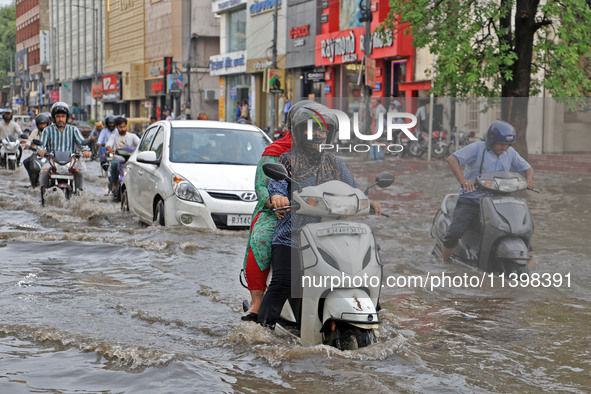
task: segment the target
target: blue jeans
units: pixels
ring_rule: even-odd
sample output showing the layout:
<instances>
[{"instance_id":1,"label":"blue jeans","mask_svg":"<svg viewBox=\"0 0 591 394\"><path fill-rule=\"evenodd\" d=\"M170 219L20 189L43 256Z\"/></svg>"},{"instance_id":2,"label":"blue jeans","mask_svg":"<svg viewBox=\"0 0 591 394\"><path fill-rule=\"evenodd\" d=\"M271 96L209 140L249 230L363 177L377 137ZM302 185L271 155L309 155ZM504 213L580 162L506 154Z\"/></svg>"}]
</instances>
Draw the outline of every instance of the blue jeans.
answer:
<instances>
[{"instance_id":1,"label":"blue jeans","mask_svg":"<svg viewBox=\"0 0 591 394\"><path fill-rule=\"evenodd\" d=\"M116 183L118 181L119 175L119 170L118 166L120 161L116 159L113 159L110 166L110 174L109 179L112 183Z\"/></svg>"}]
</instances>

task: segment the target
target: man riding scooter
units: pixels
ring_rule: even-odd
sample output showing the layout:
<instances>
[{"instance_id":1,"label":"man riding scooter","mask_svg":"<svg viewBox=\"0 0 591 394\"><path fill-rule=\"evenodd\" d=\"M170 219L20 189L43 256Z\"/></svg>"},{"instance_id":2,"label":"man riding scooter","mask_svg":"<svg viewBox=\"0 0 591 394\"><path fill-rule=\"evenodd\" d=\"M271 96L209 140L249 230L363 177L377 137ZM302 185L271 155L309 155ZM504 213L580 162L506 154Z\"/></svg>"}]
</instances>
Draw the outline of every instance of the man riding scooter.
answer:
<instances>
[{"instance_id":1,"label":"man riding scooter","mask_svg":"<svg viewBox=\"0 0 591 394\"><path fill-rule=\"evenodd\" d=\"M101 130L97 143L99 153L99 157L101 166L106 173L109 170L107 166L107 159L105 147L110 137L116 132L115 125L115 117L112 115L108 115L105 119L104 124L105 128Z\"/></svg>"},{"instance_id":2,"label":"man riding scooter","mask_svg":"<svg viewBox=\"0 0 591 394\"><path fill-rule=\"evenodd\" d=\"M35 119L36 128L32 131L26 144L24 149L30 149L35 150L38 148L33 142L34 139L41 139L42 133L45 128L51 123L50 116L48 113L40 113ZM32 188L39 186L39 178L40 168L39 168L33 164L37 156L35 152L23 161L23 165L27 171Z\"/></svg>"},{"instance_id":3,"label":"man riding scooter","mask_svg":"<svg viewBox=\"0 0 591 394\"><path fill-rule=\"evenodd\" d=\"M69 106L63 102L56 102L51 108L50 112L54 123L44 129L41 139L43 148L37 152L39 156L44 157L46 153L54 153L57 151L67 151L73 153L76 151L76 145L81 146L84 140L81 133L78 128L67 123L70 113ZM39 182L42 187L49 187L49 171L42 170L40 177ZM83 184L83 177L81 171L76 171L75 176L75 181L78 190L82 190ZM89 158L91 154L87 147L82 153L84 158Z\"/></svg>"},{"instance_id":4,"label":"man riding scooter","mask_svg":"<svg viewBox=\"0 0 591 394\"><path fill-rule=\"evenodd\" d=\"M140 141L139 137L137 135L127 132L127 119L122 117L117 117L114 123L117 130L109 139L106 145L106 151L109 153L115 153L117 149L121 149L131 147L135 148L139 145ZM110 189L111 191L115 190L116 183L119 177L119 159L113 159L110 169Z\"/></svg>"},{"instance_id":5,"label":"man riding scooter","mask_svg":"<svg viewBox=\"0 0 591 394\"><path fill-rule=\"evenodd\" d=\"M18 123L14 122L13 117L12 109L6 108L2 114L2 121L0 121L0 141L4 140L7 136L13 136L19 139L22 133L21 128ZM22 150L19 146L19 149L17 159L17 165L20 165L20 161L22 154ZM0 166L5 167L6 165L4 156L0 156Z\"/></svg>"},{"instance_id":6,"label":"man riding scooter","mask_svg":"<svg viewBox=\"0 0 591 394\"><path fill-rule=\"evenodd\" d=\"M480 212L480 199L490 193L475 190L474 184L477 177L482 174L497 171L508 170L525 174L528 188L534 189L534 171L530 164L520 156L518 152L511 147L516 138L516 132L512 125L506 122L498 120L492 123L487 131L485 140L473 143L453 153L447 160L449 167L461 186L460 194L454 211L452 221L442 243L441 249L443 261L449 261L459 240L473 221L479 220ZM463 173L460 166L465 166Z\"/></svg>"}]
</instances>

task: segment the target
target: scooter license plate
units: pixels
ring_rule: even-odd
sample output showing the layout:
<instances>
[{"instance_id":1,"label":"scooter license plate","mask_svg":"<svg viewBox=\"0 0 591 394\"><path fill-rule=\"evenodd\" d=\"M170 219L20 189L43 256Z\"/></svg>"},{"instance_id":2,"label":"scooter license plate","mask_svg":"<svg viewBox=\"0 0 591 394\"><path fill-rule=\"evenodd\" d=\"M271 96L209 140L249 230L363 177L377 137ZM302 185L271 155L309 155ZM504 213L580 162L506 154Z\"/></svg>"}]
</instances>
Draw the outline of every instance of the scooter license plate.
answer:
<instances>
[{"instance_id":1,"label":"scooter license plate","mask_svg":"<svg viewBox=\"0 0 591 394\"><path fill-rule=\"evenodd\" d=\"M66 175L52 174L51 177L53 179L62 179L71 180L73 179L73 175Z\"/></svg>"},{"instance_id":2,"label":"scooter license plate","mask_svg":"<svg viewBox=\"0 0 591 394\"><path fill-rule=\"evenodd\" d=\"M227 215L227 225L230 226L250 226L252 217L251 215L236 215L230 214L232 215Z\"/></svg>"},{"instance_id":3,"label":"scooter license plate","mask_svg":"<svg viewBox=\"0 0 591 394\"><path fill-rule=\"evenodd\" d=\"M325 236L339 234L365 234L367 233L366 229L361 227L341 226L332 227L323 229L317 231L317 236Z\"/></svg>"}]
</instances>

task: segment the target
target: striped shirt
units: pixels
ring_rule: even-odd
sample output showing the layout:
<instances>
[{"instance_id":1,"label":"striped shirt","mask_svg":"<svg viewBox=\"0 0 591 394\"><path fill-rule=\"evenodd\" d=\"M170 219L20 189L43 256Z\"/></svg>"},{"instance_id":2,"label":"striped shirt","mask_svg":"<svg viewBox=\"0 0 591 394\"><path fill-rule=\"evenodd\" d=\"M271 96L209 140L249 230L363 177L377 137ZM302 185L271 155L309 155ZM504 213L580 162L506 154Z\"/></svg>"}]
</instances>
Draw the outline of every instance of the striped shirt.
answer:
<instances>
[{"instance_id":1,"label":"striped shirt","mask_svg":"<svg viewBox=\"0 0 591 394\"><path fill-rule=\"evenodd\" d=\"M67 123L65 127L61 132L54 123L53 125L47 127L43 130L41 138L42 144L46 151L50 153L53 153L57 151L68 151L71 153L75 153L76 149L76 145L81 145L83 138L78 128Z\"/></svg>"}]
</instances>

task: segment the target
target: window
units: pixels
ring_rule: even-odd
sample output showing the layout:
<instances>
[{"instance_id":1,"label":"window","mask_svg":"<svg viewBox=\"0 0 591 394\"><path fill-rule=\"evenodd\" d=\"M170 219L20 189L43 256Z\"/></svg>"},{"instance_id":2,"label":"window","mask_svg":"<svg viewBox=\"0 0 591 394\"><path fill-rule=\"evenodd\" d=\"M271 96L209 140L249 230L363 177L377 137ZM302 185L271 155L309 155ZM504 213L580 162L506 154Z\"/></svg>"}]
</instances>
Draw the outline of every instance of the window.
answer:
<instances>
[{"instance_id":1,"label":"window","mask_svg":"<svg viewBox=\"0 0 591 394\"><path fill-rule=\"evenodd\" d=\"M145 133L141 141L138 149L140 152L149 150L157 130L158 130L158 126L154 126L156 127L149 128Z\"/></svg>"},{"instance_id":2,"label":"window","mask_svg":"<svg viewBox=\"0 0 591 394\"><path fill-rule=\"evenodd\" d=\"M246 9L244 8L237 11L230 12L228 16L228 40L227 38L228 46L228 52L232 52L244 50L246 49Z\"/></svg>"},{"instance_id":3,"label":"window","mask_svg":"<svg viewBox=\"0 0 591 394\"><path fill-rule=\"evenodd\" d=\"M152 146L150 150L155 152L156 154L157 160L161 160L162 156L163 149L164 137L163 138L164 133L162 128L159 128L157 133L154 139Z\"/></svg>"}]
</instances>

